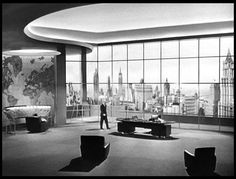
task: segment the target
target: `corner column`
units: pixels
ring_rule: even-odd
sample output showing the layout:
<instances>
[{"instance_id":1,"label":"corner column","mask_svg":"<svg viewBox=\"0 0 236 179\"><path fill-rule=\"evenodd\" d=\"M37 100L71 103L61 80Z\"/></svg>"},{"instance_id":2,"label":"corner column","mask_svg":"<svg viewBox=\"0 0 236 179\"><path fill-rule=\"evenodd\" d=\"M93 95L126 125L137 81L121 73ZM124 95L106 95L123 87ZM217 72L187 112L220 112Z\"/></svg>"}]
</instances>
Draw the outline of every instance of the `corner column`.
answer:
<instances>
[{"instance_id":1,"label":"corner column","mask_svg":"<svg viewBox=\"0 0 236 179\"><path fill-rule=\"evenodd\" d=\"M86 71L86 47L81 47L81 67L82 83L82 104L87 103L87 86Z\"/></svg>"},{"instance_id":2,"label":"corner column","mask_svg":"<svg viewBox=\"0 0 236 179\"><path fill-rule=\"evenodd\" d=\"M56 57L55 64L55 101L54 99L55 105L55 120L54 118L55 124L56 126L60 125L64 125L66 122L66 60L65 45L61 44L57 46L57 52L58 50L61 54Z\"/></svg>"}]
</instances>

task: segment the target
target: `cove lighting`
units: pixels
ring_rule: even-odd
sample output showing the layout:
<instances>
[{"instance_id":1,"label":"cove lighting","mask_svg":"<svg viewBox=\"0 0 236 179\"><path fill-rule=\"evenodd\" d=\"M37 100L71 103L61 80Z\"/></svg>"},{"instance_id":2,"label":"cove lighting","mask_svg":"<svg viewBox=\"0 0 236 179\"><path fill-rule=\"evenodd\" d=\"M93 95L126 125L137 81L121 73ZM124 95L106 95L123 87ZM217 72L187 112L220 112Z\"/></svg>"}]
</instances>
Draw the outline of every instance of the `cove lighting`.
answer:
<instances>
[{"instance_id":1,"label":"cove lighting","mask_svg":"<svg viewBox=\"0 0 236 179\"><path fill-rule=\"evenodd\" d=\"M25 56L53 56L60 55L61 53L57 51L53 50L39 49L22 49L20 50L13 50L5 51L4 50L3 55L9 55L14 56L12 55Z\"/></svg>"}]
</instances>

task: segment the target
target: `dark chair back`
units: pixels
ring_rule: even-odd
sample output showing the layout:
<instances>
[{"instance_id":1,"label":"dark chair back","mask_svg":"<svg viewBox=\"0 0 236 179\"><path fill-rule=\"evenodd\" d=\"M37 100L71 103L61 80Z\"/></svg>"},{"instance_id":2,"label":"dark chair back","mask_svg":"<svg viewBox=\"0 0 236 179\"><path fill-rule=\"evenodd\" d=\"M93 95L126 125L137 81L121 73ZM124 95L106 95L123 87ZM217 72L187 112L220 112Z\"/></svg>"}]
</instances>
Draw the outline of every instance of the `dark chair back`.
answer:
<instances>
[{"instance_id":1,"label":"dark chair back","mask_svg":"<svg viewBox=\"0 0 236 179\"><path fill-rule=\"evenodd\" d=\"M206 158L213 157L215 154L215 147L205 147L203 148L196 148L195 151L195 157L198 158Z\"/></svg>"},{"instance_id":2,"label":"dark chair back","mask_svg":"<svg viewBox=\"0 0 236 179\"><path fill-rule=\"evenodd\" d=\"M87 135L88 136L82 135L81 138L81 145L91 147L89 146L94 146L99 147L97 146L104 147L104 144L105 140L103 136L99 136Z\"/></svg>"},{"instance_id":3,"label":"dark chair back","mask_svg":"<svg viewBox=\"0 0 236 179\"><path fill-rule=\"evenodd\" d=\"M216 160L215 151L215 147L206 147L202 148L196 148L195 151L195 156L198 168L202 168L203 171L208 172L214 171L216 166Z\"/></svg>"},{"instance_id":4,"label":"dark chair back","mask_svg":"<svg viewBox=\"0 0 236 179\"><path fill-rule=\"evenodd\" d=\"M106 158L109 152L110 144L105 144L105 140L104 136L86 135L82 135L81 138L81 146L80 146L82 157L84 158L93 160L102 159Z\"/></svg>"},{"instance_id":5,"label":"dark chair back","mask_svg":"<svg viewBox=\"0 0 236 179\"><path fill-rule=\"evenodd\" d=\"M24 118L26 119L26 124L27 130L34 133L35 132L43 132L47 130L49 128L48 121L42 121L42 117L38 116L31 116L33 117L28 117Z\"/></svg>"},{"instance_id":6,"label":"dark chair back","mask_svg":"<svg viewBox=\"0 0 236 179\"><path fill-rule=\"evenodd\" d=\"M193 154L186 150L184 150L184 161L185 167L189 168L193 167L194 162L195 158Z\"/></svg>"},{"instance_id":7,"label":"dark chair back","mask_svg":"<svg viewBox=\"0 0 236 179\"><path fill-rule=\"evenodd\" d=\"M215 147L205 147L201 148L196 148L195 151L194 155L189 152L186 149L184 152L185 165L187 169L186 170L190 176L210 176L214 174L214 172L216 165Z\"/></svg>"}]
</instances>

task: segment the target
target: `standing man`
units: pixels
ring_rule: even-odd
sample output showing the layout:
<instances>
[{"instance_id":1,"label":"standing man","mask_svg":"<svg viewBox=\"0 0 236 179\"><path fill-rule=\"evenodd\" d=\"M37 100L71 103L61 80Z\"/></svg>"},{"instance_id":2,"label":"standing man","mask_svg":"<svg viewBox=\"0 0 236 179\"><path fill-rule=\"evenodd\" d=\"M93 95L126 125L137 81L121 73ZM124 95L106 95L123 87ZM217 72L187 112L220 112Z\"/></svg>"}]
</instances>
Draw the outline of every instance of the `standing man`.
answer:
<instances>
[{"instance_id":1,"label":"standing man","mask_svg":"<svg viewBox=\"0 0 236 179\"><path fill-rule=\"evenodd\" d=\"M100 125L100 129L103 129L103 120L105 120L106 125L107 129L110 129L108 125L107 113L106 108L106 103L107 102L103 101L100 107L101 115Z\"/></svg>"}]
</instances>

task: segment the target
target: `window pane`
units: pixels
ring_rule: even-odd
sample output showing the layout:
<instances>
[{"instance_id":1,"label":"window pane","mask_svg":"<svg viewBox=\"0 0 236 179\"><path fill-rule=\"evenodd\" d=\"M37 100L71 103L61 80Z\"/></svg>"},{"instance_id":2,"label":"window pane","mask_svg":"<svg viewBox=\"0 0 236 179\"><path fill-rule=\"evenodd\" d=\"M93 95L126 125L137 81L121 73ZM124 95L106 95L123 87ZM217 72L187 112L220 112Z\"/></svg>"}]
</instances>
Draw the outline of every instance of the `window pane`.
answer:
<instances>
[{"instance_id":1,"label":"window pane","mask_svg":"<svg viewBox=\"0 0 236 179\"><path fill-rule=\"evenodd\" d=\"M178 59L170 59L168 60L162 60L162 81L163 83L166 82L167 79L169 81L167 82L178 83Z\"/></svg>"},{"instance_id":2,"label":"window pane","mask_svg":"<svg viewBox=\"0 0 236 179\"><path fill-rule=\"evenodd\" d=\"M189 40L180 40L180 57L197 57L198 55L198 40L196 39L191 40L193 39Z\"/></svg>"},{"instance_id":3,"label":"window pane","mask_svg":"<svg viewBox=\"0 0 236 179\"><path fill-rule=\"evenodd\" d=\"M180 59L180 83L185 83L190 82L197 83L198 81L198 59L196 58L189 58L187 59Z\"/></svg>"},{"instance_id":4,"label":"window pane","mask_svg":"<svg viewBox=\"0 0 236 179\"><path fill-rule=\"evenodd\" d=\"M128 44L128 60L139 59L143 59L143 44L141 43L137 44Z\"/></svg>"},{"instance_id":5,"label":"window pane","mask_svg":"<svg viewBox=\"0 0 236 179\"><path fill-rule=\"evenodd\" d=\"M81 84L79 84L67 83L66 86L66 105L68 106L73 105L80 104L81 100Z\"/></svg>"},{"instance_id":6,"label":"window pane","mask_svg":"<svg viewBox=\"0 0 236 179\"><path fill-rule=\"evenodd\" d=\"M92 105L90 105L89 115L92 116L99 116L100 114L100 109L98 103L99 89L98 91L99 85L99 83L94 89L94 85L92 84L87 84L87 93L88 103Z\"/></svg>"},{"instance_id":7,"label":"window pane","mask_svg":"<svg viewBox=\"0 0 236 179\"><path fill-rule=\"evenodd\" d=\"M231 83L235 82L233 81L234 77L234 58L232 56L228 55L227 57L221 57L220 64L220 81L222 82L223 77L224 79L228 79L229 84L230 83ZM229 80L231 79L232 81Z\"/></svg>"},{"instance_id":8,"label":"window pane","mask_svg":"<svg viewBox=\"0 0 236 179\"><path fill-rule=\"evenodd\" d=\"M113 100L113 104L114 106L125 105L123 102L128 100L128 101L132 102L133 97L134 97L132 93L131 94L127 93L127 84L123 83L119 83L121 84L113 84L112 86Z\"/></svg>"},{"instance_id":9,"label":"window pane","mask_svg":"<svg viewBox=\"0 0 236 179\"><path fill-rule=\"evenodd\" d=\"M162 42L162 58L178 58L179 54L178 43L178 41L165 41L167 42Z\"/></svg>"},{"instance_id":10,"label":"window pane","mask_svg":"<svg viewBox=\"0 0 236 179\"><path fill-rule=\"evenodd\" d=\"M93 50L92 48L92 52L85 54L87 55L87 59L85 60L90 61L97 61L97 46L94 46Z\"/></svg>"},{"instance_id":11,"label":"window pane","mask_svg":"<svg viewBox=\"0 0 236 179\"><path fill-rule=\"evenodd\" d=\"M158 112L158 110L161 106L160 89L160 84L145 84L144 87L144 110L147 112Z\"/></svg>"},{"instance_id":12,"label":"window pane","mask_svg":"<svg viewBox=\"0 0 236 179\"><path fill-rule=\"evenodd\" d=\"M81 61L81 49L80 47L76 47L68 45L66 47L66 61Z\"/></svg>"},{"instance_id":13,"label":"window pane","mask_svg":"<svg viewBox=\"0 0 236 179\"><path fill-rule=\"evenodd\" d=\"M176 83L170 83L166 82L161 85L162 91L161 95L162 97L162 105L165 105L163 106L167 108L163 108L163 112L167 113L170 112L168 106L172 106L172 104L176 102L176 97L175 97L178 92L178 84Z\"/></svg>"},{"instance_id":14,"label":"window pane","mask_svg":"<svg viewBox=\"0 0 236 179\"><path fill-rule=\"evenodd\" d=\"M111 46L110 45L108 46L99 46L98 49L98 61L110 61L111 59Z\"/></svg>"},{"instance_id":15,"label":"window pane","mask_svg":"<svg viewBox=\"0 0 236 179\"><path fill-rule=\"evenodd\" d=\"M106 84L100 84L101 89L102 89L104 94L103 94L106 98L106 100L109 104L110 106L112 104L113 94L112 84L113 83L109 82Z\"/></svg>"},{"instance_id":16,"label":"window pane","mask_svg":"<svg viewBox=\"0 0 236 179\"><path fill-rule=\"evenodd\" d=\"M180 84L180 96L194 96L198 94L198 84Z\"/></svg>"},{"instance_id":17,"label":"window pane","mask_svg":"<svg viewBox=\"0 0 236 179\"><path fill-rule=\"evenodd\" d=\"M218 83L219 81L219 59L217 58L200 58L200 83L205 82L214 82Z\"/></svg>"},{"instance_id":18,"label":"window pane","mask_svg":"<svg viewBox=\"0 0 236 179\"><path fill-rule=\"evenodd\" d=\"M147 59L160 58L160 42L146 42L148 43L144 43L144 58Z\"/></svg>"},{"instance_id":19,"label":"window pane","mask_svg":"<svg viewBox=\"0 0 236 179\"><path fill-rule=\"evenodd\" d=\"M221 60L220 64L221 68L220 72L221 76L220 87L220 100L219 115L223 117L233 117L234 115L234 58L233 58L229 56L227 57L222 57Z\"/></svg>"},{"instance_id":20,"label":"window pane","mask_svg":"<svg viewBox=\"0 0 236 179\"><path fill-rule=\"evenodd\" d=\"M113 60L127 60L127 45L113 45Z\"/></svg>"},{"instance_id":21,"label":"window pane","mask_svg":"<svg viewBox=\"0 0 236 179\"><path fill-rule=\"evenodd\" d=\"M118 83L120 78L121 79L123 80L120 80L124 83L127 83L127 61L116 61L114 62L113 63L113 83Z\"/></svg>"},{"instance_id":22,"label":"window pane","mask_svg":"<svg viewBox=\"0 0 236 179\"><path fill-rule=\"evenodd\" d=\"M203 107L203 108L205 112L205 116L217 116L218 114L218 104L220 100L220 85L218 84L200 84L200 106Z\"/></svg>"},{"instance_id":23,"label":"window pane","mask_svg":"<svg viewBox=\"0 0 236 179\"><path fill-rule=\"evenodd\" d=\"M144 82L147 83L156 83L160 82L160 60L145 60L144 63Z\"/></svg>"},{"instance_id":24,"label":"window pane","mask_svg":"<svg viewBox=\"0 0 236 179\"><path fill-rule=\"evenodd\" d=\"M99 97L100 103L102 99L104 99L108 100L107 89L108 91L108 83L106 84L99 84Z\"/></svg>"},{"instance_id":25,"label":"window pane","mask_svg":"<svg viewBox=\"0 0 236 179\"><path fill-rule=\"evenodd\" d=\"M94 78L95 72L97 69L98 71L97 62L87 62L87 71L86 69L87 77L86 75L87 79L87 83L93 83L94 82Z\"/></svg>"},{"instance_id":26,"label":"window pane","mask_svg":"<svg viewBox=\"0 0 236 179\"><path fill-rule=\"evenodd\" d=\"M128 83L140 83L140 82L143 78L143 61L128 61Z\"/></svg>"},{"instance_id":27,"label":"window pane","mask_svg":"<svg viewBox=\"0 0 236 179\"><path fill-rule=\"evenodd\" d=\"M146 87L146 85L144 84L140 84L141 83L137 84L132 84L132 85L130 83L129 88L131 88L131 86L133 87L132 88L134 92L134 108L133 110L129 110L130 115L133 116L131 115L135 115L139 116L138 114L134 113L131 112L136 111L143 111L143 110L145 106L143 102L144 100L144 96L146 93L144 91ZM141 117L142 116L138 117L141 118Z\"/></svg>"},{"instance_id":28,"label":"window pane","mask_svg":"<svg viewBox=\"0 0 236 179\"><path fill-rule=\"evenodd\" d=\"M125 102L127 94L126 95L127 88L127 84L113 84L112 87L113 96L112 101L112 116L119 117L127 117L127 105L129 106L133 106L130 104L130 105L126 103Z\"/></svg>"},{"instance_id":29,"label":"window pane","mask_svg":"<svg viewBox=\"0 0 236 179\"><path fill-rule=\"evenodd\" d=\"M95 99L94 96L94 85L92 84L87 84L87 97L91 100L93 101Z\"/></svg>"},{"instance_id":30,"label":"window pane","mask_svg":"<svg viewBox=\"0 0 236 179\"><path fill-rule=\"evenodd\" d=\"M99 62L98 64L99 68L98 72L99 76L99 83L107 83L108 81L108 77L109 77L111 81L111 62Z\"/></svg>"},{"instance_id":31,"label":"window pane","mask_svg":"<svg viewBox=\"0 0 236 179\"><path fill-rule=\"evenodd\" d=\"M66 83L81 83L81 62L66 62Z\"/></svg>"},{"instance_id":32,"label":"window pane","mask_svg":"<svg viewBox=\"0 0 236 179\"><path fill-rule=\"evenodd\" d=\"M204 38L200 39L200 57L207 56L219 56L219 38Z\"/></svg>"},{"instance_id":33,"label":"window pane","mask_svg":"<svg viewBox=\"0 0 236 179\"><path fill-rule=\"evenodd\" d=\"M223 56L227 56L227 55L229 51L231 55L234 55L234 37L222 37L221 40L221 50L220 55Z\"/></svg>"},{"instance_id":34,"label":"window pane","mask_svg":"<svg viewBox=\"0 0 236 179\"><path fill-rule=\"evenodd\" d=\"M187 115L198 115L199 103L198 85L199 84L181 84L180 87L180 114Z\"/></svg>"}]
</instances>

